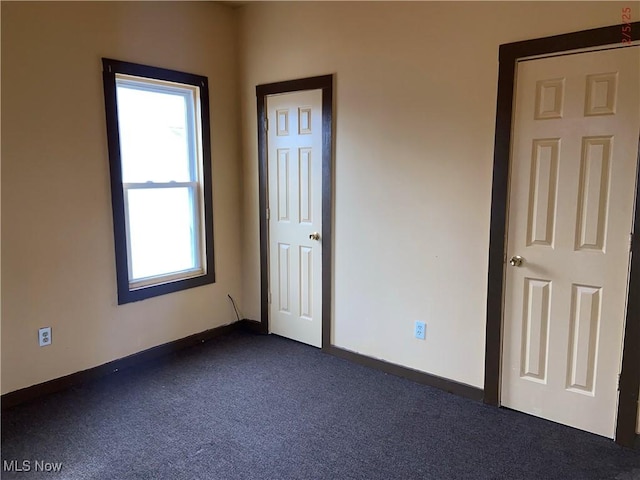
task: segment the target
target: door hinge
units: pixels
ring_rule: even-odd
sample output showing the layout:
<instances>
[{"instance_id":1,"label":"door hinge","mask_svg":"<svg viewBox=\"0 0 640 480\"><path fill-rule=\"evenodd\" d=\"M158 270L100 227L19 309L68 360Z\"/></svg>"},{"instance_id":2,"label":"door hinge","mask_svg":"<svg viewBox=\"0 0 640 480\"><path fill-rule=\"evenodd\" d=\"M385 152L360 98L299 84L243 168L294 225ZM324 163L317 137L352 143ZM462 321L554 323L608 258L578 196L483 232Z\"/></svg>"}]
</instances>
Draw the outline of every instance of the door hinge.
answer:
<instances>
[{"instance_id":1,"label":"door hinge","mask_svg":"<svg viewBox=\"0 0 640 480\"><path fill-rule=\"evenodd\" d=\"M266 219L269 220L270 218L270 210L268 207L266 210Z\"/></svg>"},{"instance_id":2,"label":"door hinge","mask_svg":"<svg viewBox=\"0 0 640 480\"><path fill-rule=\"evenodd\" d=\"M268 294L268 303L271 304L272 302L272 295L270 291Z\"/></svg>"},{"instance_id":3,"label":"door hinge","mask_svg":"<svg viewBox=\"0 0 640 480\"><path fill-rule=\"evenodd\" d=\"M633 233L630 233L629 242L629 249L631 252L632 248L633 238Z\"/></svg>"},{"instance_id":4,"label":"door hinge","mask_svg":"<svg viewBox=\"0 0 640 480\"><path fill-rule=\"evenodd\" d=\"M621 376L619 373L618 378L617 391L620 391L620 386Z\"/></svg>"},{"instance_id":5,"label":"door hinge","mask_svg":"<svg viewBox=\"0 0 640 480\"><path fill-rule=\"evenodd\" d=\"M269 129L269 121L268 117L265 117L265 130L268 131Z\"/></svg>"}]
</instances>

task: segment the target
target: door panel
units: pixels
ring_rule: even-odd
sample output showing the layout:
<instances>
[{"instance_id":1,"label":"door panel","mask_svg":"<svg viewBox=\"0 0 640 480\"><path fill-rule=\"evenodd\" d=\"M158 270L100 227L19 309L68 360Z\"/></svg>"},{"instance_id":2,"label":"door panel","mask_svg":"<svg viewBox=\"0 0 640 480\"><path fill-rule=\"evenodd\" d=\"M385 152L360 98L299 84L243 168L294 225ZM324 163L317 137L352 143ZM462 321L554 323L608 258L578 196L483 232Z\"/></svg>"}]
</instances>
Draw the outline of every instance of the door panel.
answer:
<instances>
[{"instance_id":1,"label":"door panel","mask_svg":"<svg viewBox=\"0 0 640 480\"><path fill-rule=\"evenodd\" d=\"M576 54L518 62L517 70L508 218L507 260L516 255L523 257L521 266L506 265L501 404L505 406L612 438L614 434L626 301L640 121L640 46Z\"/></svg>"},{"instance_id":2,"label":"door panel","mask_svg":"<svg viewBox=\"0 0 640 480\"><path fill-rule=\"evenodd\" d=\"M313 233L321 232L322 170L322 90L314 90L267 97L268 129L267 136L268 150L269 206L269 259L271 304L269 310L271 332L321 348L321 322L322 318L321 301L321 239L309 238Z\"/></svg>"}]
</instances>

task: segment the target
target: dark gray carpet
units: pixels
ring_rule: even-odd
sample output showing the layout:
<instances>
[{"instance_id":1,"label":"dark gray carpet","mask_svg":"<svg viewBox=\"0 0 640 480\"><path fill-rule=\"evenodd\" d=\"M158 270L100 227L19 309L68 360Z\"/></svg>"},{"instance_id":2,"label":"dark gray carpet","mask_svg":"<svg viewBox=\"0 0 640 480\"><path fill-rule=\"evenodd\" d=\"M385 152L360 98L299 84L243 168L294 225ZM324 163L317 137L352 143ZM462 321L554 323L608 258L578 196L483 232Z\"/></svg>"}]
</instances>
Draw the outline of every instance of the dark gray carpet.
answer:
<instances>
[{"instance_id":1,"label":"dark gray carpet","mask_svg":"<svg viewBox=\"0 0 640 480\"><path fill-rule=\"evenodd\" d=\"M31 473L4 473L2 479L267 479L577 479L640 479L640 453L603 438L512 411L490 407L324 354L313 348L277 337L235 333L176 354L165 361L122 372L11 409L2 414L2 460L31 460ZM61 473L34 473L35 460L63 463Z\"/></svg>"}]
</instances>

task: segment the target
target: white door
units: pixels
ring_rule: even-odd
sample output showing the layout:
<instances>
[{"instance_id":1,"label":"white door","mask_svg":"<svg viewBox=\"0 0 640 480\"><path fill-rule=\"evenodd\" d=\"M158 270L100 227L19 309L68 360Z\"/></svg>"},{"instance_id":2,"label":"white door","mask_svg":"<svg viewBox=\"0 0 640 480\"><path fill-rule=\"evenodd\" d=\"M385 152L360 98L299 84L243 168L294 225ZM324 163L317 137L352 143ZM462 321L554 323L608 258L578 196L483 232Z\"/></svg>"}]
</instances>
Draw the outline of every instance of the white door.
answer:
<instances>
[{"instance_id":1,"label":"white door","mask_svg":"<svg viewBox=\"0 0 640 480\"><path fill-rule=\"evenodd\" d=\"M269 322L271 332L289 338L318 347L322 346L321 234L322 198L322 90L313 90L267 97L268 128L269 250L269 281L270 289Z\"/></svg>"},{"instance_id":2,"label":"white door","mask_svg":"<svg viewBox=\"0 0 640 480\"><path fill-rule=\"evenodd\" d=\"M594 433L613 438L618 402L617 383L621 365L621 353L625 316L640 123L640 46L576 54L519 62L517 71L508 217L501 402L505 406Z\"/></svg>"}]
</instances>

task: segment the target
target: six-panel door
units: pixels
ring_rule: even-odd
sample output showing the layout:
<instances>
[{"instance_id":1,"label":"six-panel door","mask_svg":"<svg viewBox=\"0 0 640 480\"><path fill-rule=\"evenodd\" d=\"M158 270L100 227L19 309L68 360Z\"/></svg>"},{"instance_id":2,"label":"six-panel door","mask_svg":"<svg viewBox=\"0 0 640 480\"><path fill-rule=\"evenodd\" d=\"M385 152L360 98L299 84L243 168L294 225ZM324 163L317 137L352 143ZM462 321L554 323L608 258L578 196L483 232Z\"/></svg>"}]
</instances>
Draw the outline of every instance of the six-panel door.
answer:
<instances>
[{"instance_id":1,"label":"six-panel door","mask_svg":"<svg viewBox=\"0 0 640 480\"><path fill-rule=\"evenodd\" d=\"M517 69L514 125L510 180L504 322L501 403L505 406L612 438L617 410L617 387L624 327L640 124L640 46L561 56L519 62ZM524 257L521 266L511 266L508 260L517 255Z\"/></svg>"},{"instance_id":2,"label":"six-panel door","mask_svg":"<svg viewBox=\"0 0 640 480\"><path fill-rule=\"evenodd\" d=\"M322 209L322 90L314 90L271 96L267 97L268 133L269 244L270 322L270 332L321 348L322 338L321 270L322 226L321 221Z\"/></svg>"}]
</instances>

